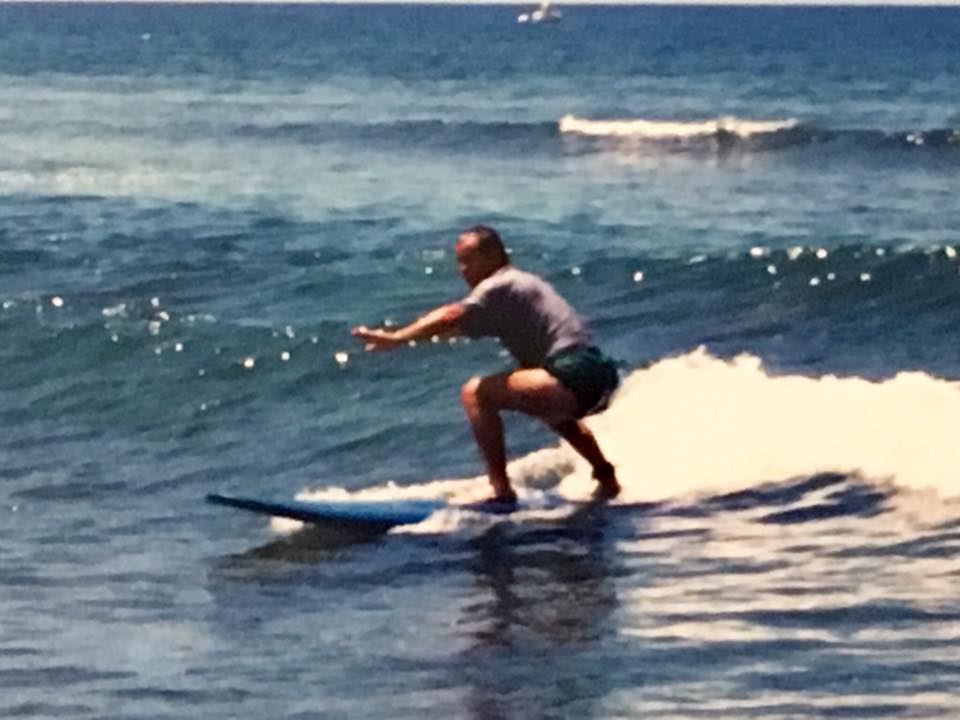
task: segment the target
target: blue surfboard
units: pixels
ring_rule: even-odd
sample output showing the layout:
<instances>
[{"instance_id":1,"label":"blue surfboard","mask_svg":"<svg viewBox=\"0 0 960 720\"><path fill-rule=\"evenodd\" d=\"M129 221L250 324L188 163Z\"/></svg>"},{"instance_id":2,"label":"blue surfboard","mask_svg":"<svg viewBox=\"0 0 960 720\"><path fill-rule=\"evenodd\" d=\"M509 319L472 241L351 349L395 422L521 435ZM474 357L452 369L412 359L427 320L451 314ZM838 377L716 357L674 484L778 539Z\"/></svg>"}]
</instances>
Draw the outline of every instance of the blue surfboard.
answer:
<instances>
[{"instance_id":1,"label":"blue surfboard","mask_svg":"<svg viewBox=\"0 0 960 720\"><path fill-rule=\"evenodd\" d=\"M271 500L220 494L208 494L205 499L211 503L271 516L282 517L315 524L338 525L347 528L385 532L393 527L420 523L440 509L452 506L442 500L420 499L375 501L351 500ZM507 514L517 509L517 504L492 501L484 501L476 503L454 506L460 509L497 514Z\"/></svg>"}]
</instances>

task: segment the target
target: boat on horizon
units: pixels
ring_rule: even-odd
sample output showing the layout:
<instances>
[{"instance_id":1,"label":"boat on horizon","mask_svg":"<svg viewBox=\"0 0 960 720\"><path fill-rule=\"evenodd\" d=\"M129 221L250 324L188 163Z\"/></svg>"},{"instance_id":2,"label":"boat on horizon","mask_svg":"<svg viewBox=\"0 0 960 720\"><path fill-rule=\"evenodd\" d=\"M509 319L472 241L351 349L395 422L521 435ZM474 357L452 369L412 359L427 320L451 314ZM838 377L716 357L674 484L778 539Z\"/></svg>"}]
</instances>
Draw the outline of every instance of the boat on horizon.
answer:
<instances>
[{"instance_id":1,"label":"boat on horizon","mask_svg":"<svg viewBox=\"0 0 960 720\"><path fill-rule=\"evenodd\" d=\"M521 24L532 23L544 23L559 22L563 16L563 12L553 7L551 3L546 1L540 3L537 8L529 12L521 13L517 18L517 22Z\"/></svg>"}]
</instances>

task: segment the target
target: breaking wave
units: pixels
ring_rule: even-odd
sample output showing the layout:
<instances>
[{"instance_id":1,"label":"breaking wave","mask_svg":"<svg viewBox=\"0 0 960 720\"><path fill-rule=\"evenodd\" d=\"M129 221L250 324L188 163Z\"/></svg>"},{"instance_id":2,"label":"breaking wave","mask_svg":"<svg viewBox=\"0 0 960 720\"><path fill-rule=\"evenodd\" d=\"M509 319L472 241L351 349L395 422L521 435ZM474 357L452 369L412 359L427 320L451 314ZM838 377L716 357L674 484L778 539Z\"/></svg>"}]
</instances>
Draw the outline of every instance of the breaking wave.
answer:
<instances>
[{"instance_id":1,"label":"breaking wave","mask_svg":"<svg viewBox=\"0 0 960 720\"><path fill-rule=\"evenodd\" d=\"M829 148L830 152L883 156L889 152L918 151L920 156L947 157L954 162L960 154L960 129L947 128L888 130L865 128L837 129L819 126L793 118L771 119L756 119L727 116L708 119L670 120L640 118L590 119L566 115L557 122L558 132L578 152L602 151L635 152L680 151L689 152L766 151L799 148Z\"/></svg>"}]
</instances>

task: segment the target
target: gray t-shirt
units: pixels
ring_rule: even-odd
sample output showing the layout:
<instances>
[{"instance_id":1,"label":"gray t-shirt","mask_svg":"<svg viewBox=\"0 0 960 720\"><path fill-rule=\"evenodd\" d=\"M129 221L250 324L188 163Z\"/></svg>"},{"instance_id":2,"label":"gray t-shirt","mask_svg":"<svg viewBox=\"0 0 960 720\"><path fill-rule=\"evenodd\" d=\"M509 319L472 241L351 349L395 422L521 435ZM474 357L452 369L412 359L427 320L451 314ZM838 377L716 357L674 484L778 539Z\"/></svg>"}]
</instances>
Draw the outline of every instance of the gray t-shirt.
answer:
<instances>
[{"instance_id":1,"label":"gray t-shirt","mask_svg":"<svg viewBox=\"0 0 960 720\"><path fill-rule=\"evenodd\" d=\"M585 322L548 282L536 275L507 265L482 281L460 302L466 309L461 321L461 331L470 337L496 336L515 358L521 367L534 367L542 365L547 357L560 350L576 346L592 345L592 336Z\"/></svg>"}]
</instances>

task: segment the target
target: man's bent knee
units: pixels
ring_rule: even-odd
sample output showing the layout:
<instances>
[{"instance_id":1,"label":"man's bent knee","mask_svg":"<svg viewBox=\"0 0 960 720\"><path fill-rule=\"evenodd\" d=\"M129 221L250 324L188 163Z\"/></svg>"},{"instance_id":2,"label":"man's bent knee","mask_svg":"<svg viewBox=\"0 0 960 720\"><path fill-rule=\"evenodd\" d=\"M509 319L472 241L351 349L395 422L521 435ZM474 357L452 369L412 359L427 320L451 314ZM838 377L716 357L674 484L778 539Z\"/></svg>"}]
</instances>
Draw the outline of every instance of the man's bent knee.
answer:
<instances>
[{"instance_id":1,"label":"man's bent knee","mask_svg":"<svg viewBox=\"0 0 960 720\"><path fill-rule=\"evenodd\" d=\"M464 406L468 411L473 410L478 410L480 405L480 388L483 378L479 376L473 376L461 386L461 400Z\"/></svg>"},{"instance_id":2,"label":"man's bent knee","mask_svg":"<svg viewBox=\"0 0 960 720\"><path fill-rule=\"evenodd\" d=\"M461 388L461 400L465 408L469 411L496 410L500 409L498 401L499 394L497 384L498 378L494 376L487 377L475 376L466 381Z\"/></svg>"}]
</instances>

